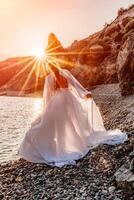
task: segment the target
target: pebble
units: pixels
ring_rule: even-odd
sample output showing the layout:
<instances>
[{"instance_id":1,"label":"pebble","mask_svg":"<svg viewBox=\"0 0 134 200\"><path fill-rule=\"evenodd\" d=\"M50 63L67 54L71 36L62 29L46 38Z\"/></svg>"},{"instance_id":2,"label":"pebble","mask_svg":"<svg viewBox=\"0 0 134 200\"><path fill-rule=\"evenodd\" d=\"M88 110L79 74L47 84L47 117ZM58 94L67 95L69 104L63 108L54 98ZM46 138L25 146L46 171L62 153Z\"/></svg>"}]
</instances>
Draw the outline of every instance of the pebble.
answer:
<instances>
[{"instance_id":1,"label":"pebble","mask_svg":"<svg viewBox=\"0 0 134 200\"><path fill-rule=\"evenodd\" d=\"M115 192L116 188L117 187L112 186L108 188L110 194L113 194Z\"/></svg>"},{"instance_id":2,"label":"pebble","mask_svg":"<svg viewBox=\"0 0 134 200\"><path fill-rule=\"evenodd\" d=\"M108 193L107 190L102 190L102 194L106 195Z\"/></svg>"},{"instance_id":3,"label":"pebble","mask_svg":"<svg viewBox=\"0 0 134 200\"><path fill-rule=\"evenodd\" d=\"M19 178L18 176L15 180L16 182L20 182L23 181L23 178L19 176Z\"/></svg>"}]
</instances>

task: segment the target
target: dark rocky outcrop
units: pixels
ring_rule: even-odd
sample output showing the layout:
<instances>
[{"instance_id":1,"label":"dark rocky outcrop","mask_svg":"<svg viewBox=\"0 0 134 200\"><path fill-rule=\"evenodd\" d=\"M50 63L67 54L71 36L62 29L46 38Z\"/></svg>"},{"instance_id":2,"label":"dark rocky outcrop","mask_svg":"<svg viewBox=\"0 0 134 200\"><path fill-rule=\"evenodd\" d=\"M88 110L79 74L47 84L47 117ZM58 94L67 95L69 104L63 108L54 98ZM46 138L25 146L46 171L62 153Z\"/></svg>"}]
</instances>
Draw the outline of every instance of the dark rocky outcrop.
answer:
<instances>
[{"instance_id":1,"label":"dark rocky outcrop","mask_svg":"<svg viewBox=\"0 0 134 200\"><path fill-rule=\"evenodd\" d=\"M119 52L117 60L117 67L118 77L120 85L122 95L126 95L133 94L134 92L134 32L130 35L129 35L123 44Z\"/></svg>"}]
</instances>

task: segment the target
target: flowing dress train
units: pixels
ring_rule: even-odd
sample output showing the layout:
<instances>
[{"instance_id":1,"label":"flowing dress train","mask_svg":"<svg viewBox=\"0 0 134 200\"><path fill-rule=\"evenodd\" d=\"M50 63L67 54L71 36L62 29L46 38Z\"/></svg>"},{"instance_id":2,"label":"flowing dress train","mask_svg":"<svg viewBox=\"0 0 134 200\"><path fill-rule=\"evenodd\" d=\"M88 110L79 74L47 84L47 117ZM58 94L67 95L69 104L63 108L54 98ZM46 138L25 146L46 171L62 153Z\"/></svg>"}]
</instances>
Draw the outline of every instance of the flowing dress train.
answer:
<instances>
[{"instance_id":1,"label":"flowing dress train","mask_svg":"<svg viewBox=\"0 0 134 200\"><path fill-rule=\"evenodd\" d=\"M103 122L100 112L93 99L86 99L85 95L89 93L72 75L69 71L64 69L60 69L60 74L66 78L68 82L69 86L68 88L62 88L55 91L54 88L54 78L52 74L48 75L45 81L43 101L44 101L44 105L42 113L32 124L30 130L26 134L24 139L19 149L19 156L31 162L40 163L46 163L50 165L54 165L60 167L66 164L75 164L75 161L83 157L87 154L89 150L101 144L109 144L113 145L117 144L122 143L127 139L127 135L119 130L118 129L106 131Z\"/></svg>"}]
</instances>

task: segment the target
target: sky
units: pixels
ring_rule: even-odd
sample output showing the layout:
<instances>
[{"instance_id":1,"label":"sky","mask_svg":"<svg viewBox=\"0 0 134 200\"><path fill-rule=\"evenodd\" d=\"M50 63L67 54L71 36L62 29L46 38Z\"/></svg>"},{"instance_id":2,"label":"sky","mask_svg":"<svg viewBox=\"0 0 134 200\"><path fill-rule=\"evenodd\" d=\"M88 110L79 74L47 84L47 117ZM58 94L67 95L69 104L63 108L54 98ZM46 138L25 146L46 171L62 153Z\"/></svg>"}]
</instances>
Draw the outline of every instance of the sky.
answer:
<instances>
[{"instance_id":1,"label":"sky","mask_svg":"<svg viewBox=\"0 0 134 200\"><path fill-rule=\"evenodd\" d=\"M69 46L74 40L78 40L86 37L95 32L100 30L106 22L110 23L117 15L117 12L120 7L126 8L134 2L134 0L0 0L0 26L1 24L0 33L0 59L15 56L19 56L36 55L46 47L47 43L47 38L50 32L54 32L63 45L65 47Z\"/></svg>"}]
</instances>

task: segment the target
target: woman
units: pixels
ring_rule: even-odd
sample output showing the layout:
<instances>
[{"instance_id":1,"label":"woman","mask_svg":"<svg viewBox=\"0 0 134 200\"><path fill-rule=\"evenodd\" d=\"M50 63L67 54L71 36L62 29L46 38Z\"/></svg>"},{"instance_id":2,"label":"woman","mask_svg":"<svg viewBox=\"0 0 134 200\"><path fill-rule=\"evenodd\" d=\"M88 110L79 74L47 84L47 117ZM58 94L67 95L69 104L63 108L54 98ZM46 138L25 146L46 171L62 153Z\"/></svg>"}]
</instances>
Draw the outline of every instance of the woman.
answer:
<instances>
[{"instance_id":1,"label":"woman","mask_svg":"<svg viewBox=\"0 0 134 200\"><path fill-rule=\"evenodd\" d=\"M106 131L103 124L102 118L98 109L92 97L90 92L85 89L72 75L68 70L64 69L59 69L50 65L49 68L51 72L46 78L45 82L44 93L43 102L44 100L44 106L43 111L41 115L32 125L30 129L27 133L20 147L19 152L20 156L25 159L32 162L39 163L46 163L50 165L61 166L68 164L75 164L75 161L85 156L88 152L91 149L102 143L114 145L124 142L127 138L126 134L121 132L120 130Z\"/></svg>"}]
</instances>

